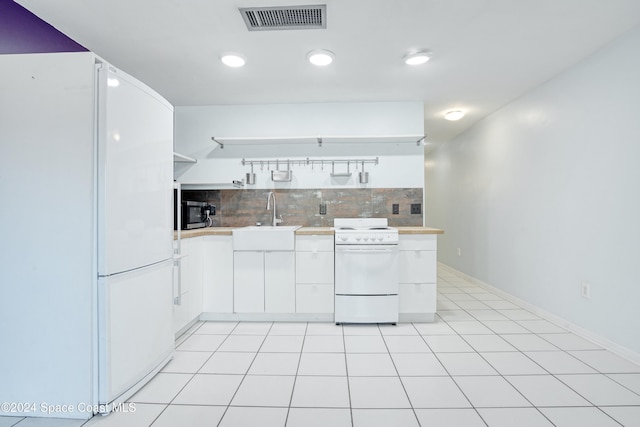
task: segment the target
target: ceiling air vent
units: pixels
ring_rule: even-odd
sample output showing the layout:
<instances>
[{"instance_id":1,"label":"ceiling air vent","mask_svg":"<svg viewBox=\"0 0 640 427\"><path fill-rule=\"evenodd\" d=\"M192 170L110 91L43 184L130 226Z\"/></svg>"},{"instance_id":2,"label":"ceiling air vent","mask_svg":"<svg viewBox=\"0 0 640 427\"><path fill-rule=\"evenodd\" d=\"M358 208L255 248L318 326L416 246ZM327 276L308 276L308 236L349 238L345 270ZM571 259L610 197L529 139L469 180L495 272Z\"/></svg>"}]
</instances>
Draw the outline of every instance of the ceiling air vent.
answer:
<instances>
[{"instance_id":1,"label":"ceiling air vent","mask_svg":"<svg viewBox=\"0 0 640 427\"><path fill-rule=\"evenodd\" d=\"M304 29L322 29L326 28L326 5L304 5L302 6L268 7L244 8L239 8L241 14L249 31L293 30Z\"/></svg>"}]
</instances>

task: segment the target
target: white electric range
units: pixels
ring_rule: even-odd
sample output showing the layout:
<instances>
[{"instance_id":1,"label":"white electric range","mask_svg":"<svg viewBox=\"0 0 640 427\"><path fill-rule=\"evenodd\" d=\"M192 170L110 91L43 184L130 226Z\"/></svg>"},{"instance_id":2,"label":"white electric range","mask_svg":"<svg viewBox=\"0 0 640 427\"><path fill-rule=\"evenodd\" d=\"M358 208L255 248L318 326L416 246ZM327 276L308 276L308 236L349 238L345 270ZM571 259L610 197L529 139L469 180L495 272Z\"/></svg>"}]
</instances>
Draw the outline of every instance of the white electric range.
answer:
<instances>
[{"instance_id":1,"label":"white electric range","mask_svg":"<svg viewBox=\"0 0 640 427\"><path fill-rule=\"evenodd\" d=\"M335 323L398 323L398 297L399 277L398 266L398 230L388 226L387 218L335 218L334 222L335 238Z\"/></svg>"}]
</instances>

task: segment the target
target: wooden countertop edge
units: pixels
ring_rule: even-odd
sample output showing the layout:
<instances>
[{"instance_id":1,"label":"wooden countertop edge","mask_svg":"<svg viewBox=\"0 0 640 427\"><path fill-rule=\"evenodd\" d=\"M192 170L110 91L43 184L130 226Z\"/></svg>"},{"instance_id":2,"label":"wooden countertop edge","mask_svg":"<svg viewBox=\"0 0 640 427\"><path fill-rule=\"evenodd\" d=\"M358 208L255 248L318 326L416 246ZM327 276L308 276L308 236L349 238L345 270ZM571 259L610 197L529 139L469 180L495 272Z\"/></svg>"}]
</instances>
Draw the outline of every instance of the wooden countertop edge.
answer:
<instances>
[{"instance_id":1,"label":"wooden countertop edge","mask_svg":"<svg viewBox=\"0 0 640 427\"><path fill-rule=\"evenodd\" d=\"M444 234L444 230L439 229L430 227L425 227L419 226L421 227L406 226L402 227L396 227L400 234Z\"/></svg>"},{"instance_id":2,"label":"wooden countertop edge","mask_svg":"<svg viewBox=\"0 0 640 427\"><path fill-rule=\"evenodd\" d=\"M181 238L184 239L203 236L231 236L234 228L240 228L238 227L212 227L193 230L183 230L181 233ZM429 227L407 226L394 227L397 228L400 234L416 235L427 234L442 234L445 232L440 229ZM295 231L295 235L334 235L334 231L333 227L301 227ZM177 239L177 232L174 232L174 239Z\"/></svg>"}]
</instances>

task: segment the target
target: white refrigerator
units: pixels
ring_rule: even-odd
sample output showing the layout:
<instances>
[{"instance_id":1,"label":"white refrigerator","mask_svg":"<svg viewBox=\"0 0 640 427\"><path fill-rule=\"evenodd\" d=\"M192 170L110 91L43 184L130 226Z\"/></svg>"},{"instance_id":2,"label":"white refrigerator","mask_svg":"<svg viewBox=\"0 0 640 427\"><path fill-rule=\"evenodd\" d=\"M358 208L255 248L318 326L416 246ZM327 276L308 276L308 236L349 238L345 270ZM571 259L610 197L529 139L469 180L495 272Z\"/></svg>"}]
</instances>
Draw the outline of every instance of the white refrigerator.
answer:
<instances>
[{"instance_id":1,"label":"white refrigerator","mask_svg":"<svg viewBox=\"0 0 640 427\"><path fill-rule=\"evenodd\" d=\"M97 258L98 280L98 391L100 412L108 412L143 386L171 357L174 347L172 316L173 290L173 106L145 85L126 74L106 64L100 64L97 71Z\"/></svg>"},{"instance_id":2,"label":"white refrigerator","mask_svg":"<svg viewBox=\"0 0 640 427\"><path fill-rule=\"evenodd\" d=\"M173 106L147 86L88 52L34 54L0 55L0 193L3 203L0 213L0 233L4 250L0 263L0 337L4 346L0 354L0 402L29 402L0 415L88 418L96 412L107 412L134 393L170 359L174 347L172 269L173 219Z\"/></svg>"}]
</instances>

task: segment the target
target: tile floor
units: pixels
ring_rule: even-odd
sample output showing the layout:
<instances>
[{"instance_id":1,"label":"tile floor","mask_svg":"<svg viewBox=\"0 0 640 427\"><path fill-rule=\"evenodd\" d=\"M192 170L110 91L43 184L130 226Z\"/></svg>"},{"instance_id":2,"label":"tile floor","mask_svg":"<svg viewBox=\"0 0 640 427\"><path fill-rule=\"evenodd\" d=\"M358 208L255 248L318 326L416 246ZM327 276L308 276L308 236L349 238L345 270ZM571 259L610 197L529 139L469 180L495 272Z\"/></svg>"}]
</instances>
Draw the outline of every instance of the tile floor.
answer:
<instances>
[{"instance_id":1,"label":"tile floor","mask_svg":"<svg viewBox=\"0 0 640 427\"><path fill-rule=\"evenodd\" d=\"M597 426L640 426L640 367L453 274L439 272L438 322L391 325L336 325L329 323L296 323L200 322L178 340L175 358L144 388L129 400L135 404L135 412L120 412L87 421L0 418L0 426L104 427L115 426L261 426L402 427L425 426L488 427Z\"/></svg>"}]
</instances>

